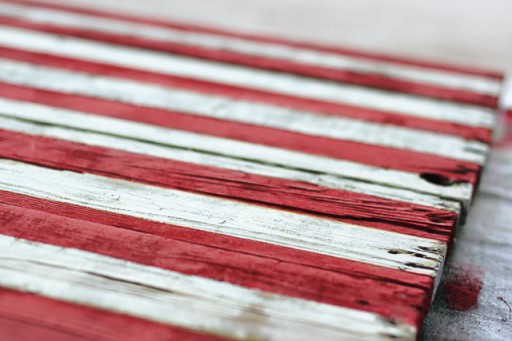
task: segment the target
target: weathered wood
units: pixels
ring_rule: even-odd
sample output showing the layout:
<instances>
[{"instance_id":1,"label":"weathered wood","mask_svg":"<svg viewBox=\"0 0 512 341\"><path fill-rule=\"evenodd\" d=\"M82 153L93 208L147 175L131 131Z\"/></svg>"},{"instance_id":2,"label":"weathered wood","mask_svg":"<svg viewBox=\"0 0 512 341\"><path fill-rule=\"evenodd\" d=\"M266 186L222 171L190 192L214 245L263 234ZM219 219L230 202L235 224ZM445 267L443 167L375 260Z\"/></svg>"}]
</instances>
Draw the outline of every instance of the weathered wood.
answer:
<instances>
[{"instance_id":1,"label":"weathered wood","mask_svg":"<svg viewBox=\"0 0 512 341\"><path fill-rule=\"evenodd\" d=\"M79 174L28 165L20 162L3 160L0 164L0 189L58 201L62 201L166 223L266 242L373 264L377 264L435 276L444 258L445 244L433 240L411 236L324 219L217 198L174 190L139 184L88 174ZM400 245L401 253L388 252L396 249L396 245ZM45 178L44 183L38 180Z\"/></svg>"},{"instance_id":2,"label":"weathered wood","mask_svg":"<svg viewBox=\"0 0 512 341\"><path fill-rule=\"evenodd\" d=\"M279 246L166 224L65 203L55 202L2 191L6 204L0 204L0 227L2 234L57 246L78 249L191 275L209 278L255 289L375 313L391 319L396 318L414 325L419 321L418 311L425 312L424 306L430 301L433 278L427 275L387 268ZM371 285L373 290L360 290L367 285Z\"/></svg>"},{"instance_id":3,"label":"weathered wood","mask_svg":"<svg viewBox=\"0 0 512 341\"><path fill-rule=\"evenodd\" d=\"M467 125L492 127L494 114L491 109L453 102L442 101L353 86L340 83L328 82L294 75L219 63L181 56L161 53L128 47L114 45L74 38L60 39L61 36L3 27L1 27L1 43L12 48L20 48L35 52L49 53L104 63L108 63L160 73L209 81L273 92L281 94L353 105L365 108L395 112L410 116L430 118Z\"/></svg>"},{"instance_id":4,"label":"weathered wood","mask_svg":"<svg viewBox=\"0 0 512 341\"><path fill-rule=\"evenodd\" d=\"M229 171L224 167L205 166L205 162L195 164L155 157L158 153L150 153L154 146L135 143L138 153L128 153L110 149L119 145L125 146L126 141L106 138L101 145L108 148L87 147L81 144L64 142L61 135L53 134L61 139L36 138L32 135L11 133L18 127L11 124L7 126L10 131L0 131L0 157L18 160L48 167L109 176L148 184L223 197L238 200L246 200L272 207L281 207L306 213L323 214L338 220L365 226L440 240L449 241L460 213L459 206L453 202L443 201L437 198L363 183L342 181L315 181L317 176L297 171L276 170L261 164L260 172L252 170L259 165L243 164L249 171L241 172L242 166ZM101 141L101 136L73 131L68 134L80 138L84 141ZM23 127L34 134L40 129L57 132L63 130L31 125ZM0 127L6 128L0 117ZM303 182L311 179L309 185ZM395 210L388 210L391 205ZM163 149L163 157L167 150ZM217 161L228 160L221 158ZM213 156L213 160L220 158Z\"/></svg>"},{"instance_id":5,"label":"weathered wood","mask_svg":"<svg viewBox=\"0 0 512 341\"><path fill-rule=\"evenodd\" d=\"M110 76L176 88L185 89L198 92L259 103L264 103L286 108L342 117L355 118L367 121L442 133L459 136L467 139L476 140L488 143L491 141L491 129L485 127L465 125L432 119L405 115L379 110L373 110L345 104L314 100L293 96L284 95L266 91L238 87L196 79L190 79L164 74L123 67L112 64L105 64L69 58L41 53L29 52L22 50L7 48L0 45L0 50L2 57L46 66ZM67 95L68 103L72 95ZM16 91L21 91L25 88L21 88Z\"/></svg>"},{"instance_id":6,"label":"weathered wood","mask_svg":"<svg viewBox=\"0 0 512 341\"><path fill-rule=\"evenodd\" d=\"M383 340L416 338L440 279L446 253L453 241L455 227L467 213L488 153L502 77L492 72L406 61L381 56L227 32L46 3L21 0L0 0L0 267L0 329L0 338L33 338L39 331L43 338L68 340L77 337L118 340L123 339L341 339ZM44 314L44 309L59 309L53 314Z\"/></svg>"},{"instance_id":7,"label":"weathered wood","mask_svg":"<svg viewBox=\"0 0 512 341\"><path fill-rule=\"evenodd\" d=\"M213 341L226 340L224 338L188 330L167 324L158 323L144 319L136 318L129 315L110 312L102 309L97 309L83 305L79 305L34 294L4 288L0 288L0 329L2 337L8 340L33 340L31 339L58 341L77 341L86 339L108 341L125 340L129 341L152 340L172 340Z\"/></svg>"},{"instance_id":8,"label":"weathered wood","mask_svg":"<svg viewBox=\"0 0 512 341\"><path fill-rule=\"evenodd\" d=\"M0 285L10 288L24 288L50 297L132 315L156 321L232 338L281 340L286 337L304 341L314 336L329 339L344 337L369 338L380 334L382 339L412 339L415 331L407 325L391 323L374 314L266 293L265 294L240 287L193 276L188 276L166 270L144 266L92 253L62 248L5 237L0 237L1 252ZM17 271L21 267L23 272Z\"/></svg>"},{"instance_id":9,"label":"weathered wood","mask_svg":"<svg viewBox=\"0 0 512 341\"><path fill-rule=\"evenodd\" d=\"M237 160L246 160L266 164L275 165L294 170L303 170L319 174L326 174L391 186L426 193L438 195L444 198L457 200L467 205L471 197L472 184L463 181L475 182L480 168L477 164L452 160L416 153L415 162L410 163L408 159L390 158L400 151L375 147L363 154L363 145L357 150L341 150L325 143L320 146L310 143L305 147L300 143L303 139L307 141L307 136L296 136L293 140L285 139L277 132L272 136L257 134L253 135L256 141L240 141L233 139L215 136L218 130L213 131L208 126L200 134L188 131L190 126L185 126L178 130L113 118L103 115L90 115L86 113L4 99L4 113L8 116L27 119L38 122L100 133L177 148L194 150L209 154L224 156ZM440 174L442 178L446 174L452 175L439 184L424 177L425 173ZM128 110L117 115L126 118L132 118L145 121L144 117L134 112L133 117ZM319 148L324 153L338 158L312 154L310 148ZM351 160L341 159L339 153L362 162L362 158L370 164L356 163ZM271 138L270 146L259 143L266 138ZM231 129L226 132L231 137L237 133L237 129ZM175 124L175 120L165 120L166 125ZM442 167L453 166L451 172ZM248 139L246 134L240 134L240 138ZM417 164L422 160L423 169ZM445 160L449 164L442 164L440 160ZM215 135L204 135L210 131ZM381 168L394 166L395 169ZM88 102L81 104L90 107Z\"/></svg>"},{"instance_id":10,"label":"weathered wood","mask_svg":"<svg viewBox=\"0 0 512 341\"><path fill-rule=\"evenodd\" d=\"M0 10L10 21L3 18L5 23L44 31L131 45L174 53L256 67L266 68L362 85L371 86L458 101L495 107L500 90L500 81L486 76L465 73L440 71L422 66L410 66L390 63L368 58L355 57L345 54L280 43L237 37L231 35L208 32L189 28L183 29L171 26L137 22L133 20L124 20L114 16L84 14L70 8L51 9L33 8L11 4L0 4Z\"/></svg>"},{"instance_id":11,"label":"weathered wood","mask_svg":"<svg viewBox=\"0 0 512 341\"><path fill-rule=\"evenodd\" d=\"M360 120L323 115L245 101L181 90L177 88L161 87L98 76L92 77L83 74L55 72L50 69L37 68L26 71L32 74L31 82L23 85L49 89L135 105L210 118L245 124L240 126L243 134L249 134L251 125L276 129L330 139L328 143L352 149L358 148L348 142L361 143L418 152L482 164L488 148L486 144L443 134L367 122ZM4 62L4 67L0 70L3 74L0 79L10 83L17 83L13 80L15 67L8 68L8 63ZM164 125L172 119L162 118L158 125ZM271 135L273 130L266 134L257 132L260 135ZM343 146L338 140L347 141ZM57 88L49 84L61 84ZM10 77L4 74L8 72L12 73ZM45 79L46 84L37 78ZM218 124L220 131L222 125Z\"/></svg>"}]
</instances>

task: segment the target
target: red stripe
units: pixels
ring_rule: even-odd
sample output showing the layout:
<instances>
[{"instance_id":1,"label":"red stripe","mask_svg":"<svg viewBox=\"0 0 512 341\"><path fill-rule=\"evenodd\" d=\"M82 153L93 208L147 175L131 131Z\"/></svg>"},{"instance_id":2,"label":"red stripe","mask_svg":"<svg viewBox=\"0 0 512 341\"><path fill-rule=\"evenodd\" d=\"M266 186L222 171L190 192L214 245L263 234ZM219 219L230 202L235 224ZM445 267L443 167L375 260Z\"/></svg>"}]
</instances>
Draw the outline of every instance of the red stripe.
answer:
<instances>
[{"instance_id":1,"label":"red stripe","mask_svg":"<svg viewBox=\"0 0 512 341\"><path fill-rule=\"evenodd\" d=\"M125 315L65 302L31 294L8 289L0 288L0 339L7 341L76 341L81 340L114 341L118 340L131 341L159 341L163 340L212 341L227 340L223 338L202 334L177 327L162 324Z\"/></svg>"},{"instance_id":2,"label":"red stripe","mask_svg":"<svg viewBox=\"0 0 512 341\"><path fill-rule=\"evenodd\" d=\"M417 274L278 246L139 219L68 204L58 203L2 191L0 199L0 233L7 235L64 247L70 247L188 274L205 277L259 290L372 312L416 325L420 323L430 302L433 280L430 276Z\"/></svg>"},{"instance_id":3,"label":"red stripe","mask_svg":"<svg viewBox=\"0 0 512 341\"><path fill-rule=\"evenodd\" d=\"M175 189L218 196L233 199L280 207L289 210L313 214L327 215L340 221L448 242L458 218L455 212L339 190L335 190L301 182L268 177L165 159L98 147L89 146L65 141L0 130L0 157L32 163L47 167L91 173Z\"/></svg>"},{"instance_id":4,"label":"red stripe","mask_svg":"<svg viewBox=\"0 0 512 341\"><path fill-rule=\"evenodd\" d=\"M256 35L231 32L219 29L207 28L199 26L132 16L124 14L89 9L76 6L57 4L43 3L38 1L22 0L2 0L2 2L9 2L32 5L43 8L47 8L83 14L132 22L161 27L165 27L180 30L200 33L204 33L249 40L263 42L280 44L294 47L310 49L337 54L358 57L362 59L374 60L431 69L448 71L463 74L486 77L499 80L503 80L504 76L501 72L480 69L472 67L464 67L444 64L408 58L403 58L376 53L337 47L329 47L311 43L306 43L271 37L267 37Z\"/></svg>"},{"instance_id":5,"label":"red stripe","mask_svg":"<svg viewBox=\"0 0 512 341\"><path fill-rule=\"evenodd\" d=\"M497 96L482 94L473 91L452 89L447 87L431 85L410 81L401 80L377 74L362 73L348 69L322 67L298 63L279 59L248 55L224 50L203 48L131 36L125 36L103 32L91 31L86 29L67 27L61 27L49 24L32 23L8 18L0 18L0 24L32 29L34 30L119 44L189 56L216 61L282 72L294 73L300 75L364 86L374 87L385 90L396 91L440 99L496 108L498 103Z\"/></svg>"},{"instance_id":6,"label":"red stripe","mask_svg":"<svg viewBox=\"0 0 512 341\"><path fill-rule=\"evenodd\" d=\"M154 125L254 143L312 154L357 162L375 166L418 173L430 173L437 174L451 181L476 183L481 167L477 164L471 162L456 160L438 156L380 146L320 137L253 125L185 114L163 110L129 105L117 102L112 102L74 95L60 94L42 90L27 89L0 84L0 96L20 100L29 101L112 117L135 121Z\"/></svg>"},{"instance_id":7,"label":"red stripe","mask_svg":"<svg viewBox=\"0 0 512 341\"><path fill-rule=\"evenodd\" d=\"M401 114L368 109L322 101L312 100L303 98L276 94L269 92L261 91L178 77L115 66L41 54L0 47L0 57L23 61L49 67L53 67L98 74L156 84L164 86L187 89L196 92L270 104L298 110L316 112L324 114L345 117L350 117L367 121L455 135L474 140L479 140L486 143L491 143L492 130L480 127L470 127L449 122L409 116Z\"/></svg>"}]
</instances>

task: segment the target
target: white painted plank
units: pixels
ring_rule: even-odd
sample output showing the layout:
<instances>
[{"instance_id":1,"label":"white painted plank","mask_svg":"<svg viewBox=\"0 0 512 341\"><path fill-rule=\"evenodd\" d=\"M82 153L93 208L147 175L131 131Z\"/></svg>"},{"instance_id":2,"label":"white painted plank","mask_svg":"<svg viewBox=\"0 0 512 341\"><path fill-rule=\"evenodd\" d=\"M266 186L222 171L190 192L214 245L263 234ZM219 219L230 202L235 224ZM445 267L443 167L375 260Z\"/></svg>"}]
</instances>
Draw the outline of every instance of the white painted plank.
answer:
<instances>
[{"instance_id":1,"label":"white painted plank","mask_svg":"<svg viewBox=\"0 0 512 341\"><path fill-rule=\"evenodd\" d=\"M82 174L45 168L9 160L0 160L0 189L51 200L59 201L160 222L274 244L341 258L428 275L435 278L440 270L446 251L446 244L438 241L355 225L342 222L253 205L209 196L151 186L89 174ZM388 253L398 247L405 252Z\"/></svg>"},{"instance_id":2,"label":"white painted plank","mask_svg":"<svg viewBox=\"0 0 512 341\"><path fill-rule=\"evenodd\" d=\"M406 115L434 119L472 126L492 127L494 123L494 112L490 109L464 104L436 100L354 86L334 83L297 76L202 60L139 49L120 46L55 35L5 27L0 27L0 45L32 51L52 54L105 63L113 64L166 74L216 82L282 94L359 106L365 108L395 112Z\"/></svg>"},{"instance_id":3,"label":"white painted plank","mask_svg":"<svg viewBox=\"0 0 512 341\"><path fill-rule=\"evenodd\" d=\"M32 121L102 133L167 146L195 150L232 158L275 165L289 169L306 171L338 177L360 180L434 195L468 204L470 200L472 191L472 185L468 183L457 183L450 186L442 186L433 184L421 178L418 174L402 171L385 169L348 161L319 156L256 144L165 128L107 117L94 115L36 104L4 99L0 99L1 114Z\"/></svg>"},{"instance_id":4,"label":"white painted plank","mask_svg":"<svg viewBox=\"0 0 512 341\"><path fill-rule=\"evenodd\" d=\"M174 325L236 339L281 340L307 340L314 336L329 339L387 340L392 339L413 340L416 331L414 327L397 322L393 324L375 314L247 289L226 283L142 265L75 249L56 247L0 235L0 286L30 292L57 299L131 315L150 320Z\"/></svg>"},{"instance_id":5,"label":"white painted plank","mask_svg":"<svg viewBox=\"0 0 512 341\"><path fill-rule=\"evenodd\" d=\"M88 145L114 149L168 159L225 169L240 171L247 173L283 179L305 182L323 187L364 194L372 196L454 211L460 214L460 203L429 195L401 189L367 183L339 177L327 174L318 174L294 169L290 169L269 164L264 164L217 155L208 154L190 150L175 148L171 146L162 146L118 137L71 129L58 126L41 125L36 123L0 115L0 129L2 129L63 140Z\"/></svg>"},{"instance_id":6,"label":"white painted plank","mask_svg":"<svg viewBox=\"0 0 512 341\"><path fill-rule=\"evenodd\" d=\"M419 67L354 57L273 43L261 42L212 34L178 30L150 25L108 18L104 18L88 15L14 4L0 3L0 12L5 16L40 23L83 29L89 31L106 32L125 36L145 38L158 41L233 52L258 57L274 58L308 65L339 69L344 69L365 74L375 74L390 78L455 89L473 91L479 93L497 96L500 91L500 82L494 79L446 71L442 71Z\"/></svg>"},{"instance_id":7,"label":"white painted plank","mask_svg":"<svg viewBox=\"0 0 512 341\"><path fill-rule=\"evenodd\" d=\"M67 93L71 93L109 100L167 110L182 112L187 114L257 125L316 136L412 151L483 164L489 147L483 143L449 135L407 128L368 122L354 119L323 115L242 101L172 88L146 84L134 81L49 68L23 63L3 61L0 67L0 79L12 83Z\"/></svg>"}]
</instances>

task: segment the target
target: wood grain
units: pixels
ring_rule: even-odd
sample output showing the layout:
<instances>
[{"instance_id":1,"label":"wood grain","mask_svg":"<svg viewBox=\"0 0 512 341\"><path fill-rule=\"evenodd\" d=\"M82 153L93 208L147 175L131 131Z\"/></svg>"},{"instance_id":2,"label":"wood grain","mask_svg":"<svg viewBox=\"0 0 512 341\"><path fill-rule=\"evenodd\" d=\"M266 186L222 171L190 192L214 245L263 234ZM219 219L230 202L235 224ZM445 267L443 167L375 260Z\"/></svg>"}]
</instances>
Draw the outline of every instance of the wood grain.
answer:
<instances>
[{"instance_id":1,"label":"wood grain","mask_svg":"<svg viewBox=\"0 0 512 341\"><path fill-rule=\"evenodd\" d=\"M5 237L0 237L2 262L0 266L0 282L2 286L15 289L20 288L62 300L105 309L151 320L193 329L216 335L239 339L258 339L281 340L285 337L303 341L315 336L330 339L346 337L365 339L397 339L412 340L415 331L407 325L386 321L374 314L266 293L262 293L236 286L199 277L187 276L165 270L140 265L92 253L70 249L65 249L43 244ZM24 272L16 271L21 266Z\"/></svg>"},{"instance_id":2,"label":"wood grain","mask_svg":"<svg viewBox=\"0 0 512 341\"><path fill-rule=\"evenodd\" d=\"M153 341L162 340L221 341L227 339L172 326L138 318L124 314L115 313L82 305L75 304L38 295L0 287L0 327L1 335L8 340L33 340L70 341L93 340L108 341L125 340L132 341L149 340Z\"/></svg>"},{"instance_id":3,"label":"wood grain","mask_svg":"<svg viewBox=\"0 0 512 341\"><path fill-rule=\"evenodd\" d=\"M257 103L188 91L178 88L165 88L118 81L101 77L95 77L94 82L103 83L110 88L110 92L104 92L102 87L88 85L79 75L71 76L61 75L63 83L82 83L73 89L75 93L110 100L120 100L126 103L188 114L265 127L332 139L331 143L335 143L340 140L401 149L419 152L478 163L483 163L486 144L437 133L433 133L407 128L371 123L360 120L330 116L319 115L315 113L286 109ZM5 36L12 37L13 41L20 41L14 32L7 32ZM34 46L28 39L26 48L30 45ZM22 35L26 38L21 41L26 41L27 34Z\"/></svg>"},{"instance_id":4,"label":"wood grain","mask_svg":"<svg viewBox=\"0 0 512 341\"><path fill-rule=\"evenodd\" d=\"M41 65L75 71L79 71L132 80L174 88L179 88L209 94L258 103L269 104L290 109L307 111L327 115L360 119L365 121L436 132L458 136L468 139L490 143L492 130L484 127L463 125L444 121L405 115L379 110L373 110L344 104L308 99L300 97L279 94L261 90L249 89L201 80L192 79L163 74L109 64L105 64L88 61L9 48L0 45L0 50L2 57ZM74 96L67 94L68 101ZM16 90L23 91L24 87ZM11 84L11 88L16 87Z\"/></svg>"},{"instance_id":5,"label":"wood grain","mask_svg":"<svg viewBox=\"0 0 512 341\"><path fill-rule=\"evenodd\" d=\"M409 163L407 159L390 159L390 155L383 152L394 152L388 149L382 150L382 154L374 154L378 150L373 149L373 153L368 152L364 155L354 151L336 149L332 152L348 154L359 161L363 156L372 164L368 165L348 160L311 154L308 150L296 151L292 149L303 149L300 141L307 138L302 136L297 140L289 141L270 136L272 141L280 144L286 143L292 150L259 144L181 130L172 129L113 118L103 115L96 116L81 112L66 110L48 106L2 99L6 116L21 118L28 120L106 134L170 147L200 151L206 154L226 156L232 159L245 160L297 170L304 170L318 174L328 174L406 189L423 193L434 194L444 198L453 199L467 205L471 197L472 185L464 181L475 182L481 166L445 159L455 168L451 172L440 168L442 164L433 164L429 156L415 153L418 158L425 158L431 162L423 168L419 168L417 162ZM424 177L423 174L440 174L442 179L446 174L451 175L439 184ZM390 169L378 167L380 162L389 167L390 163L400 169L406 168L410 171ZM135 112L133 117L144 120L143 116ZM267 136L255 135L259 142ZM325 148L329 147L330 143L324 143ZM228 132L237 133L235 129ZM81 104L89 106L88 102ZM241 137L247 137L244 133ZM440 160L439 156L434 159Z\"/></svg>"},{"instance_id":6,"label":"wood grain","mask_svg":"<svg viewBox=\"0 0 512 341\"><path fill-rule=\"evenodd\" d=\"M243 167L229 171L225 168L206 166L207 162L191 163L158 157L154 157L158 153L151 153L152 145L137 144L137 153L122 152L111 148L125 147L126 141L106 138L101 148L66 142L62 139L39 138L26 134L15 134L16 126L8 125L9 131L0 131L0 157L22 161L53 168L101 175L165 187L244 201L248 201L271 207L279 207L298 212L326 216L345 222L449 242L461 210L454 203L440 201L434 197L414 195L404 191L391 191L387 187L367 186L356 182L348 183L339 182L329 186L330 182L319 182L312 179L308 185L303 180L316 177L299 172L265 172L265 166L262 171L242 172ZM69 135L83 139L79 142L96 141L91 144L97 146L102 137L72 131ZM52 131L51 127L25 126L27 132L43 134L39 130ZM424 202L406 199L426 199ZM0 127L6 128L3 124L0 117ZM391 205L395 210L388 210ZM58 138L62 135L52 134ZM52 130L59 132L59 128ZM390 192L387 196L384 191Z\"/></svg>"},{"instance_id":7,"label":"wood grain","mask_svg":"<svg viewBox=\"0 0 512 341\"><path fill-rule=\"evenodd\" d=\"M340 83L328 82L294 75L213 62L204 60L103 43L74 38L60 39L58 35L54 35L11 28L2 28L1 43L6 46L27 49L34 52L48 53L106 63L195 79L199 79L231 85L295 96L352 105L372 109L395 112L416 117L433 118L468 125L479 126L484 124L488 127L492 126L493 110L477 106L412 96L372 89L367 89ZM21 35L25 39L18 39Z\"/></svg>"},{"instance_id":8,"label":"wood grain","mask_svg":"<svg viewBox=\"0 0 512 341\"><path fill-rule=\"evenodd\" d=\"M201 231L196 231L173 225L153 222L142 219L69 204L49 201L11 193L3 192L5 198L0 205L1 222L0 227L2 234L61 247L73 248L170 270L185 274L204 277L255 289L378 314L391 319L399 319L412 325L417 324L420 318L419 312L426 313L424 306L431 300L433 277L381 267L264 243ZM360 290L364 285L372 285L375 290Z\"/></svg>"},{"instance_id":9,"label":"wood grain","mask_svg":"<svg viewBox=\"0 0 512 341\"><path fill-rule=\"evenodd\" d=\"M437 241L370 228L273 209L197 194L145 185L88 174L81 174L65 171L59 171L30 165L15 161L3 160L0 163L0 189L57 201L61 201L161 222L275 244L363 262L425 274L435 277L444 259L446 248L445 244ZM395 253L387 251L396 249L397 244L404 252ZM39 178L44 178L45 182L38 182Z\"/></svg>"},{"instance_id":10,"label":"wood grain","mask_svg":"<svg viewBox=\"0 0 512 341\"><path fill-rule=\"evenodd\" d=\"M63 10L35 8L10 4L1 4L0 8L11 24L25 25L37 30L124 44L238 64L272 69L362 85L371 86L458 101L496 107L499 92L500 82L492 78L430 69L368 59L302 47L296 47L290 44L276 43L207 32L200 32L188 29L182 30L167 26L123 20L110 16L87 15L71 9Z\"/></svg>"},{"instance_id":11,"label":"wood grain","mask_svg":"<svg viewBox=\"0 0 512 341\"><path fill-rule=\"evenodd\" d=\"M347 50L153 20L31 0L0 0L0 259L0 338L91 339L278 340L334 339L365 340L416 340L439 283L446 254L453 244L456 227L465 219L486 161L496 119L495 110L503 76L494 72L440 65Z\"/></svg>"}]
</instances>

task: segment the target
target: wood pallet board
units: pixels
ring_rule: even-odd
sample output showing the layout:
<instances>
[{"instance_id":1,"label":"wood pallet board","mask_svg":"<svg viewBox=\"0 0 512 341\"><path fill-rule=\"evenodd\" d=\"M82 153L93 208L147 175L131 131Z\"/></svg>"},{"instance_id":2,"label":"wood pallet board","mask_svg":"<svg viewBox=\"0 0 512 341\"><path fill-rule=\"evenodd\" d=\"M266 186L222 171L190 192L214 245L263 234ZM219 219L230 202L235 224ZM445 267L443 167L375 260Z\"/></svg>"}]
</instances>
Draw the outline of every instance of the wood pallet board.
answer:
<instances>
[{"instance_id":1,"label":"wood pallet board","mask_svg":"<svg viewBox=\"0 0 512 341\"><path fill-rule=\"evenodd\" d=\"M304 340L314 337L327 340L416 340L436 289L456 229L469 211L489 151L502 79L498 73L407 60L263 37L258 37L81 8L54 2L0 0L0 283L0 336L11 338L123 340Z\"/></svg>"}]
</instances>

